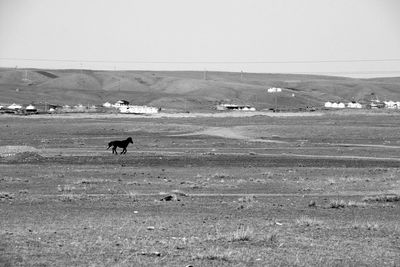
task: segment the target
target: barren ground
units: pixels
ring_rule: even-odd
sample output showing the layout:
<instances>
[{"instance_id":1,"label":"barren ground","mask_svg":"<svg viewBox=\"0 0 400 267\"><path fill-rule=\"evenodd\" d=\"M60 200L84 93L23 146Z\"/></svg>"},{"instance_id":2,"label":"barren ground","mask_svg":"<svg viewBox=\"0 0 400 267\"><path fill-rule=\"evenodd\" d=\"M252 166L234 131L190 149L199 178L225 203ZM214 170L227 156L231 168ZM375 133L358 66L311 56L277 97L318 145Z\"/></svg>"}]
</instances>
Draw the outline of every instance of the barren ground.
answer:
<instances>
[{"instance_id":1,"label":"barren ground","mask_svg":"<svg viewBox=\"0 0 400 267\"><path fill-rule=\"evenodd\" d=\"M324 113L305 116L300 115L212 116L164 116L152 117L118 116L32 116L28 117L0 116L0 266L80 266L84 265L107 266L267 266L361 266L400 266L400 137L400 113L370 113ZM113 155L106 148L109 141L126 139L130 135L134 140L126 155Z\"/></svg>"}]
</instances>

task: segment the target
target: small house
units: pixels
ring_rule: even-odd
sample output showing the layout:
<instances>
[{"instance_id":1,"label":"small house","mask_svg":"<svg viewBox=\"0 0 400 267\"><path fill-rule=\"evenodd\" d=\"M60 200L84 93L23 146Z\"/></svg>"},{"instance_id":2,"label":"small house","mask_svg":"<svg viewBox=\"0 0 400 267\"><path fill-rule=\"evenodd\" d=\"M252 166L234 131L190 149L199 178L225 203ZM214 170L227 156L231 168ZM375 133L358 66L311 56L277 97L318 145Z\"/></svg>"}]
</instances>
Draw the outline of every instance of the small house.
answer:
<instances>
[{"instance_id":1,"label":"small house","mask_svg":"<svg viewBox=\"0 0 400 267\"><path fill-rule=\"evenodd\" d=\"M108 102L107 102L102 105L102 106L106 108L111 108L112 106L112 104Z\"/></svg>"},{"instance_id":2,"label":"small house","mask_svg":"<svg viewBox=\"0 0 400 267\"><path fill-rule=\"evenodd\" d=\"M31 104L29 105L25 108L25 111L28 113L37 113L37 108Z\"/></svg>"},{"instance_id":3,"label":"small house","mask_svg":"<svg viewBox=\"0 0 400 267\"><path fill-rule=\"evenodd\" d=\"M129 104L129 102L125 100L119 100L113 105L112 105L113 107L118 108L122 107L123 106L128 106Z\"/></svg>"},{"instance_id":4,"label":"small house","mask_svg":"<svg viewBox=\"0 0 400 267\"><path fill-rule=\"evenodd\" d=\"M22 106L18 104L13 103L12 105L8 106L8 109L13 110L17 110L22 109Z\"/></svg>"}]
</instances>

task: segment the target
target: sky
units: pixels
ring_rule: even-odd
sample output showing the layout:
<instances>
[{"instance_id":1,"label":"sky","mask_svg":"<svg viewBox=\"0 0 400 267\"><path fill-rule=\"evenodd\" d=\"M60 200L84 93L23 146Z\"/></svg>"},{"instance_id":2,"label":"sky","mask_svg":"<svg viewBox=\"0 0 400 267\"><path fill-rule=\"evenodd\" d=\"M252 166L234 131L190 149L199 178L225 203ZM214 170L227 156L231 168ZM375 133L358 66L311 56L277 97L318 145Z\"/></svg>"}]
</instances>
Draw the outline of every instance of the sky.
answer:
<instances>
[{"instance_id":1,"label":"sky","mask_svg":"<svg viewBox=\"0 0 400 267\"><path fill-rule=\"evenodd\" d=\"M400 1L396 0L67 0L0 0L0 67L67 68L126 70L173 70L230 71L281 73L312 73L345 76L400 76Z\"/></svg>"}]
</instances>

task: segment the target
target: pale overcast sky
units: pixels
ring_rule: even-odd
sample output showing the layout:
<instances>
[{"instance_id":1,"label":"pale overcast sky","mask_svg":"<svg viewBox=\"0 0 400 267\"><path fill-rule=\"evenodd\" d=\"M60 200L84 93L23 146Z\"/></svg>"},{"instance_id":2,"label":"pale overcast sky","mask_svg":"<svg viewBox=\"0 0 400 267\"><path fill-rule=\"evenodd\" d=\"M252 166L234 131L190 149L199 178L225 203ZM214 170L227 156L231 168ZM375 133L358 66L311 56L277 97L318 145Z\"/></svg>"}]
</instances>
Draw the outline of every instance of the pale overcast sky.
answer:
<instances>
[{"instance_id":1,"label":"pale overcast sky","mask_svg":"<svg viewBox=\"0 0 400 267\"><path fill-rule=\"evenodd\" d=\"M7 67L78 68L176 70L217 70L255 72L330 73L342 75L400 76L400 0L394 0L116 0L0 0L0 66Z\"/></svg>"}]
</instances>

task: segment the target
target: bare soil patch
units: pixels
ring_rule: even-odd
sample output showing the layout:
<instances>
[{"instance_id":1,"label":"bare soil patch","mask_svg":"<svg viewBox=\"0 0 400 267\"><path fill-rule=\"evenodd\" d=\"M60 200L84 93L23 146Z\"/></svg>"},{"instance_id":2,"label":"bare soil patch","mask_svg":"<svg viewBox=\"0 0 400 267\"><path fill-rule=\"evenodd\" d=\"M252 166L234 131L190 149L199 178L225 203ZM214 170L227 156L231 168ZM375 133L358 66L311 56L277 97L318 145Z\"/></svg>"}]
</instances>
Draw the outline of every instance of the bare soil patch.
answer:
<instances>
[{"instance_id":1,"label":"bare soil patch","mask_svg":"<svg viewBox=\"0 0 400 267\"><path fill-rule=\"evenodd\" d=\"M39 150L34 147L30 146L18 145L14 146L10 145L5 145L7 146L0 146L0 156L9 156L14 155L19 153L23 153L30 152L37 153L38 151Z\"/></svg>"}]
</instances>

